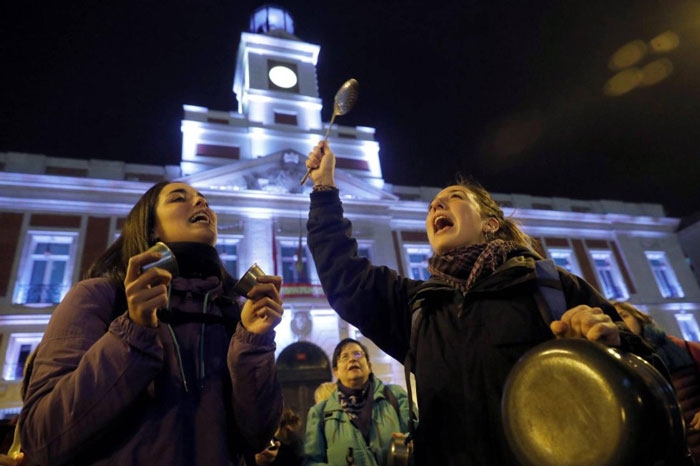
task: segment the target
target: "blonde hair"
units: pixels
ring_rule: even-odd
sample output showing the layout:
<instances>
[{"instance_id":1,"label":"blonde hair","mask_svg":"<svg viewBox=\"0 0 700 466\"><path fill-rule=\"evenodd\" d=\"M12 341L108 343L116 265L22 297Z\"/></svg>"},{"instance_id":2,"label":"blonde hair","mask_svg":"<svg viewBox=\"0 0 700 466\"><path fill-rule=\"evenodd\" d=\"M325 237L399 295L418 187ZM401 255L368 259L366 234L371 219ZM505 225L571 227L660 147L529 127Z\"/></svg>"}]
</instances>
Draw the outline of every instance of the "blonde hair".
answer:
<instances>
[{"instance_id":1,"label":"blonde hair","mask_svg":"<svg viewBox=\"0 0 700 466\"><path fill-rule=\"evenodd\" d=\"M316 389L314 393L314 402L317 403L328 399L335 390L336 390L337 386L335 382L322 382Z\"/></svg>"}]
</instances>

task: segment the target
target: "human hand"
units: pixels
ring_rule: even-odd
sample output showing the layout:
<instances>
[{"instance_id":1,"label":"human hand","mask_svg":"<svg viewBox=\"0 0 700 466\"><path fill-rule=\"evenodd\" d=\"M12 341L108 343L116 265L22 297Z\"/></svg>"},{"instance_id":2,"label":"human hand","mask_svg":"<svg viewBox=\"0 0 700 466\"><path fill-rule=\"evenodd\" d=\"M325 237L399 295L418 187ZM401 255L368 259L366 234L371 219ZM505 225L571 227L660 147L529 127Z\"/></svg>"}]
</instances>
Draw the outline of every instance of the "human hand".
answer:
<instances>
[{"instance_id":1,"label":"human hand","mask_svg":"<svg viewBox=\"0 0 700 466\"><path fill-rule=\"evenodd\" d=\"M401 442L402 444L405 443L406 437L407 439L407 434L402 433L398 432L394 432L393 434L392 432L392 439L394 439L397 441ZM412 445L413 440L409 440L409 445Z\"/></svg>"},{"instance_id":2,"label":"human hand","mask_svg":"<svg viewBox=\"0 0 700 466\"><path fill-rule=\"evenodd\" d=\"M557 338L584 338L611 346L619 346L621 342L618 328L614 323L610 316L606 315L599 307L592 308L586 305L579 305L565 312L559 321L554 321L550 324L550 328Z\"/></svg>"},{"instance_id":3,"label":"human hand","mask_svg":"<svg viewBox=\"0 0 700 466\"><path fill-rule=\"evenodd\" d=\"M689 424L689 428L691 431L695 431L700 430L700 411L697 411L692 419Z\"/></svg>"},{"instance_id":4,"label":"human hand","mask_svg":"<svg viewBox=\"0 0 700 466\"><path fill-rule=\"evenodd\" d=\"M335 186L334 178L335 160L335 156L330 147L326 141L320 141L313 149L310 153L305 163L308 170L310 170L310 176L313 181L314 185Z\"/></svg>"},{"instance_id":5,"label":"human hand","mask_svg":"<svg viewBox=\"0 0 700 466\"><path fill-rule=\"evenodd\" d=\"M272 441L273 445L268 446L265 450L255 455L255 461L257 466L268 466L274 462L279 452L279 448L281 444L280 441L276 439Z\"/></svg>"},{"instance_id":6,"label":"human hand","mask_svg":"<svg viewBox=\"0 0 700 466\"><path fill-rule=\"evenodd\" d=\"M279 292L281 288L282 277L265 275L258 278L257 283L248 293L248 299L245 303L241 315L241 321L243 325L249 332L259 334L267 333L279 324L283 313L282 302Z\"/></svg>"},{"instance_id":7,"label":"human hand","mask_svg":"<svg viewBox=\"0 0 700 466\"><path fill-rule=\"evenodd\" d=\"M20 452L13 457L5 454L0 454L0 466L22 466L24 462L24 453Z\"/></svg>"},{"instance_id":8,"label":"human hand","mask_svg":"<svg viewBox=\"0 0 700 466\"><path fill-rule=\"evenodd\" d=\"M163 268L154 267L142 272L142 266L160 259L161 253L149 251L130 257L124 283L130 319L140 326L155 327L159 324L156 312L158 308L166 308L168 304L167 286L172 278L172 274Z\"/></svg>"}]
</instances>

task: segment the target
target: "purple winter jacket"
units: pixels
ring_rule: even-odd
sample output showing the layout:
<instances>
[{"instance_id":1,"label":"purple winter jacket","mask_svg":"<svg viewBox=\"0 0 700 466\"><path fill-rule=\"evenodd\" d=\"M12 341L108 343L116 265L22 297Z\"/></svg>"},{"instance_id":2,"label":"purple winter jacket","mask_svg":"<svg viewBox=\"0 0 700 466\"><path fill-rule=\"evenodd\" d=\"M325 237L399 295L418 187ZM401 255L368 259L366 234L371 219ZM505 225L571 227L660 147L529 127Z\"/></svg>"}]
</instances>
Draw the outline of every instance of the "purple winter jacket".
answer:
<instances>
[{"instance_id":1,"label":"purple winter jacket","mask_svg":"<svg viewBox=\"0 0 700 466\"><path fill-rule=\"evenodd\" d=\"M232 338L222 324L183 323L170 325L161 322L157 328L147 328L132 323L126 312L113 320L116 290L105 278L94 278L77 283L54 312L38 349L20 420L22 446L32 460L42 465L80 464L108 465L238 465L242 457L263 449L277 428L282 408L282 397L274 362L274 331L261 335L249 333L239 322ZM172 281L170 307L188 313L203 313L222 317L222 309L238 304L220 297L222 286L218 278L201 279L176 277Z\"/></svg>"}]
</instances>

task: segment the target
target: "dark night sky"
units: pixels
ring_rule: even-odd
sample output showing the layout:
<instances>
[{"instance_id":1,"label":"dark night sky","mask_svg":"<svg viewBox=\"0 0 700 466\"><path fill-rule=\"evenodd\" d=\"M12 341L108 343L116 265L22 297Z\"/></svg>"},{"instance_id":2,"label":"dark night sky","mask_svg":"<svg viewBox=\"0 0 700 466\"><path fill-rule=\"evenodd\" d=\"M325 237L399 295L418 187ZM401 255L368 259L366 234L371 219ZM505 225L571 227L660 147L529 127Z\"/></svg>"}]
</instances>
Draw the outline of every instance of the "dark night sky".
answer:
<instances>
[{"instance_id":1,"label":"dark night sky","mask_svg":"<svg viewBox=\"0 0 700 466\"><path fill-rule=\"evenodd\" d=\"M338 124L375 126L385 181L395 184L441 186L453 181L456 171L472 176L492 192L662 203L669 215L681 217L700 211L700 17L700 0L576 0L554 1L471 0L427 2L387 0L319 1L277 1L294 16L297 37L322 46L318 64L319 91L324 100L324 121L330 118L332 98L340 84L352 76L360 81L360 98L352 112L338 119ZM264 2L242 1L179 1L175 2L49 2L45 7L14 2L2 15L3 99L0 138L0 151L16 151L77 158L99 158L158 164L178 164L181 143L180 124L183 103L234 111L238 106L231 88L240 32L247 28L250 13ZM614 52L633 39L647 42L667 30L679 37L678 48L640 60L638 67L663 57L674 66L672 74L662 82L615 97L603 95L604 84L616 73L607 66Z\"/></svg>"}]
</instances>

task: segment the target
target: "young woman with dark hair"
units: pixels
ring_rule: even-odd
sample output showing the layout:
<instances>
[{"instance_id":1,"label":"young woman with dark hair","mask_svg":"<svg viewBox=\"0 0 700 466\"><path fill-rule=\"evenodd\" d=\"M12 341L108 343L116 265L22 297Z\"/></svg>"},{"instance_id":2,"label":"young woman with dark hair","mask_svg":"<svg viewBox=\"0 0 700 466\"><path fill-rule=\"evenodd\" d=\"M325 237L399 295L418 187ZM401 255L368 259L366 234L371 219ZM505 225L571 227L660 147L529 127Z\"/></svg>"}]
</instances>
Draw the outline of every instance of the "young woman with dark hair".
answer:
<instances>
[{"instance_id":1,"label":"young woman with dark hair","mask_svg":"<svg viewBox=\"0 0 700 466\"><path fill-rule=\"evenodd\" d=\"M92 266L86 279L76 284L55 310L37 350L19 422L23 449L38 464L211 465L237 465L265 447L277 428L282 410L282 399L274 362L274 327L281 321L280 277L263 276L243 300L232 291L234 280L224 269L215 247L217 236L217 218L204 196L187 184L165 182L154 185L140 198L127 217L120 236ZM158 266L143 270L144 266L161 258L159 253L146 251L159 240L170 247L180 269L177 276Z\"/></svg>"}]
</instances>

